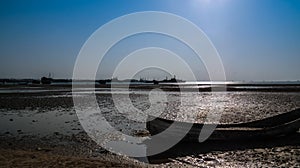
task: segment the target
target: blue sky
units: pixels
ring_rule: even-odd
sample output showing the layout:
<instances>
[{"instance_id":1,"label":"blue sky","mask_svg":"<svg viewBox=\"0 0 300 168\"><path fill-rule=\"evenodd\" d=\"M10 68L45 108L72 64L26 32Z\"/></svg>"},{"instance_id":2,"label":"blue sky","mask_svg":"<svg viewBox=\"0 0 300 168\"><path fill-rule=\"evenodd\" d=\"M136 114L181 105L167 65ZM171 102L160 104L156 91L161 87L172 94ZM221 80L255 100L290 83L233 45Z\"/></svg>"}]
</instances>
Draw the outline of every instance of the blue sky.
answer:
<instances>
[{"instance_id":1,"label":"blue sky","mask_svg":"<svg viewBox=\"0 0 300 168\"><path fill-rule=\"evenodd\" d=\"M204 31L218 50L224 64L227 80L300 80L300 1L294 0L142 0L111 0L107 1L63 0L1 0L0 5L0 22L1 26L0 37L0 78L38 78L51 72L57 78L71 78L74 64L78 53L89 36L102 25L117 17L134 12L145 11L160 11L169 12L183 17L193 22ZM106 60L112 63L119 58L108 55ZM199 67L199 75L203 72L203 67ZM107 77L105 73L99 76ZM183 53L182 57L186 57Z\"/></svg>"}]
</instances>

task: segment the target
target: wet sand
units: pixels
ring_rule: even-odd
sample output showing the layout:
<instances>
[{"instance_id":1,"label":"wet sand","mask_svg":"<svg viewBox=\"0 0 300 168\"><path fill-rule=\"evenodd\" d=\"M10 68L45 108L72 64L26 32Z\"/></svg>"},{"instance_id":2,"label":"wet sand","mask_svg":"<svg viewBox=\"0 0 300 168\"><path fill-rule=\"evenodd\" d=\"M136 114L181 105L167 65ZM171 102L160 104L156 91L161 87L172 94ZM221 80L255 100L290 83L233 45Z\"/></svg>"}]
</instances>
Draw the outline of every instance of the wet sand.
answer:
<instances>
[{"instance_id":1,"label":"wet sand","mask_svg":"<svg viewBox=\"0 0 300 168\"><path fill-rule=\"evenodd\" d=\"M150 167L150 166L136 160L127 157L115 155L108 152L100 148L85 136L81 134L71 136L67 136L59 134L54 135L49 137L38 138L33 136L13 137L5 136L1 136L0 157L0 167L70 167Z\"/></svg>"},{"instance_id":2,"label":"wet sand","mask_svg":"<svg viewBox=\"0 0 300 168\"><path fill-rule=\"evenodd\" d=\"M41 90L34 92L26 92L0 93L0 113L1 119L0 142L0 165L15 167L31 166L36 167L55 166L80 167L84 166L89 167L154 167L248 167L259 167L263 166L272 167L298 167L300 162L300 141L298 134L292 135L287 139L275 140L268 140L254 144L249 146L248 142L237 144L239 143L220 144L218 147L207 150L203 150L203 144L179 144L169 151L160 155L148 158L149 161L157 164L148 164L140 162L135 159L113 154L100 147L91 140L82 129L73 108L73 102L69 87L59 87L27 87L23 88L17 87L9 87L9 89L18 90ZM224 112L221 119L221 123L236 123L255 120L290 111L300 107L300 94L297 92L230 92L232 93L219 94L223 99L225 103ZM123 128L124 132L130 135L134 135L138 129L142 129L139 124L123 120L124 117L116 115L116 109L113 108L110 94L103 93L102 88L97 97L99 105L104 108L104 113L116 128ZM212 96L208 93L204 92L196 95L191 96L198 100L192 103L187 96L187 102L191 102L183 108L188 112L198 111L198 117L196 122L202 122L207 114L209 107L214 106L208 102ZM174 119L172 113L182 107L178 103L177 92L170 92L167 107L165 112L162 116L169 119ZM149 105L146 93L137 90L134 94L130 95L137 108L146 109ZM186 116L182 116L179 120L190 120ZM86 94L86 90L82 89L82 94ZM215 146L213 143L207 146ZM119 121L123 121L122 125Z\"/></svg>"},{"instance_id":3,"label":"wet sand","mask_svg":"<svg viewBox=\"0 0 300 168\"><path fill-rule=\"evenodd\" d=\"M0 164L5 167L149 167L145 165L129 159L124 159L120 157L114 156L104 156L97 158L91 158L76 156L61 156L56 154L44 152L34 151L22 150L0 149Z\"/></svg>"}]
</instances>

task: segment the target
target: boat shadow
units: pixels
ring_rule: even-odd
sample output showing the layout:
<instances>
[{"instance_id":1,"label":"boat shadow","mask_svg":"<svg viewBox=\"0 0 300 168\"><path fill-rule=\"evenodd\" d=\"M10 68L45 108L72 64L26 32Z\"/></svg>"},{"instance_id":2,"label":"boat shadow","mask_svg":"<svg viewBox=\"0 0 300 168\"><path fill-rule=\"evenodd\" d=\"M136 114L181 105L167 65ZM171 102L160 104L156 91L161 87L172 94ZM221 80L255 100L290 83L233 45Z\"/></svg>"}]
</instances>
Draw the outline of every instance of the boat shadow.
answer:
<instances>
[{"instance_id":1,"label":"boat shadow","mask_svg":"<svg viewBox=\"0 0 300 168\"><path fill-rule=\"evenodd\" d=\"M201 143L193 142L180 142L168 150L162 153L152 156L148 156L147 159L148 163L152 164L156 164L169 162L173 159L180 157L203 154L215 151L230 151L241 150L261 148L270 148L288 146L300 146L300 133L298 132L289 135L280 137L264 139L256 140L255 139L234 141L206 141ZM147 149L150 150L152 149Z\"/></svg>"}]
</instances>

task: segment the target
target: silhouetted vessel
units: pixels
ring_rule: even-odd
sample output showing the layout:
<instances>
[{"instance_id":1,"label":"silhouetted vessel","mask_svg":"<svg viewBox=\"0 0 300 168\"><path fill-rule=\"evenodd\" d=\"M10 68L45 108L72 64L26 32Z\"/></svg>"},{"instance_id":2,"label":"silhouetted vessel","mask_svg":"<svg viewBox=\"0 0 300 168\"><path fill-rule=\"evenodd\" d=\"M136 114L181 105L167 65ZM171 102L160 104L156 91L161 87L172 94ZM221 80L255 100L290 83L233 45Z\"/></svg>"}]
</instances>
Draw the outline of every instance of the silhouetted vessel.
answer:
<instances>
[{"instance_id":1,"label":"silhouetted vessel","mask_svg":"<svg viewBox=\"0 0 300 168\"><path fill-rule=\"evenodd\" d=\"M170 79L169 79L166 77L167 78L161 81L157 81L160 83L180 83L185 82L185 81L178 79L177 80L175 74L174 77Z\"/></svg>"},{"instance_id":2,"label":"silhouetted vessel","mask_svg":"<svg viewBox=\"0 0 300 168\"><path fill-rule=\"evenodd\" d=\"M42 77L41 79L41 83L44 84L51 84L53 80L52 78Z\"/></svg>"},{"instance_id":3,"label":"silhouetted vessel","mask_svg":"<svg viewBox=\"0 0 300 168\"><path fill-rule=\"evenodd\" d=\"M300 126L300 109L296 109L296 110L260 120L245 123L229 124L219 124L211 135L207 140L220 140L224 141L231 140L244 140L255 139L274 138L287 135L298 131ZM149 116L148 121L146 127L152 136L161 133L165 133L162 138L166 138L166 139L179 136L186 135L182 141L198 142L199 135L204 125L203 123L190 123L175 121ZM176 129L165 131L167 129L176 122ZM210 127L210 124L206 124L206 126Z\"/></svg>"}]
</instances>

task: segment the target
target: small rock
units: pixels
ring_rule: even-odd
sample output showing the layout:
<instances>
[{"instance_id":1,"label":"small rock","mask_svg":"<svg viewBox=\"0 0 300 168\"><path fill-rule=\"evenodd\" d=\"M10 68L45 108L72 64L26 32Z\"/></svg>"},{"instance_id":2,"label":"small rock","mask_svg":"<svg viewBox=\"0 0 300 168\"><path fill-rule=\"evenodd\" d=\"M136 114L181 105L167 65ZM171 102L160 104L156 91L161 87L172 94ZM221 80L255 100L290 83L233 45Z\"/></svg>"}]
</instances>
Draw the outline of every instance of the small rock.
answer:
<instances>
[{"instance_id":1,"label":"small rock","mask_svg":"<svg viewBox=\"0 0 300 168\"><path fill-rule=\"evenodd\" d=\"M279 148L275 148L274 151L277 152L279 152L283 150Z\"/></svg>"},{"instance_id":2,"label":"small rock","mask_svg":"<svg viewBox=\"0 0 300 168\"><path fill-rule=\"evenodd\" d=\"M266 151L263 149L254 149L255 152L264 153Z\"/></svg>"},{"instance_id":3,"label":"small rock","mask_svg":"<svg viewBox=\"0 0 300 168\"><path fill-rule=\"evenodd\" d=\"M52 150L50 149L46 149L39 147L37 147L36 150L41 151L48 152Z\"/></svg>"},{"instance_id":4,"label":"small rock","mask_svg":"<svg viewBox=\"0 0 300 168\"><path fill-rule=\"evenodd\" d=\"M95 151L102 154L106 154L110 152L109 151L103 148L99 149L98 149Z\"/></svg>"},{"instance_id":5,"label":"small rock","mask_svg":"<svg viewBox=\"0 0 300 168\"><path fill-rule=\"evenodd\" d=\"M210 157L206 157L202 159L205 161L216 161L216 159Z\"/></svg>"},{"instance_id":6,"label":"small rock","mask_svg":"<svg viewBox=\"0 0 300 168\"><path fill-rule=\"evenodd\" d=\"M13 121L13 119L9 119L9 121Z\"/></svg>"},{"instance_id":7,"label":"small rock","mask_svg":"<svg viewBox=\"0 0 300 168\"><path fill-rule=\"evenodd\" d=\"M143 137L151 135L150 134L148 130L139 130L134 133L136 136Z\"/></svg>"},{"instance_id":8,"label":"small rock","mask_svg":"<svg viewBox=\"0 0 300 168\"><path fill-rule=\"evenodd\" d=\"M225 153L221 153L216 155L221 158L225 158L226 154Z\"/></svg>"}]
</instances>

